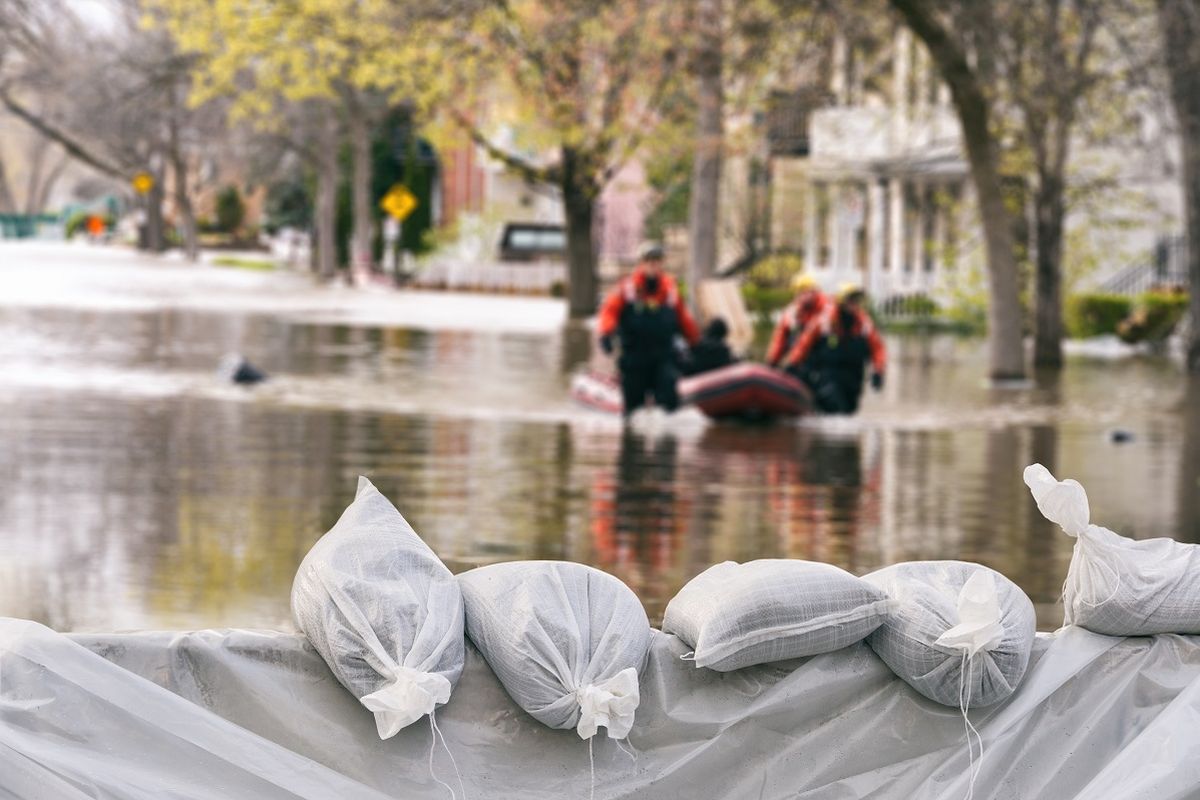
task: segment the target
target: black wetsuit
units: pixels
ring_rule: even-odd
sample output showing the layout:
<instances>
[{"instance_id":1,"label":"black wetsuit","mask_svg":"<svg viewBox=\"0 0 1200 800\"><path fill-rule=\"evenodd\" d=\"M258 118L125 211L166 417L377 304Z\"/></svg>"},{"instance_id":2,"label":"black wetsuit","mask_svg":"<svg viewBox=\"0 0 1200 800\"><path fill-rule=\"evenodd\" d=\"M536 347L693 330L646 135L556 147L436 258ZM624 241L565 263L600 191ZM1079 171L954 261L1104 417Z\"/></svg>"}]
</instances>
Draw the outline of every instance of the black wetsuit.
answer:
<instances>
[{"instance_id":1,"label":"black wetsuit","mask_svg":"<svg viewBox=\"0 0 1200 800\"><path fill-rule=\"evenodd\" d=\"M689 359L684 370L687 375L694 375L728 366L736 361L730 348L723 340L715 339L705 336L695 345L691 349Z\"/></svg>"},{"instance_id":2,"label":"black wetsuit","mask_svg":"<svg viewBox=\"0 0 1200 800\"><path fill-rule=\"evenodd\" d=\"M812 388L817 407L824 413L837 414L851 414L857 411L863 390L865 367L871 360L870 344L865 336L853 333L854 325L853 317L838 320L842 332L832 331L820 337L811 355L797 375Z\"/></svg>"},{"instance_id":3,"label":"black wetsuit","mask_svg":"<svg viewBox=\"0 0 1200 800\"><path fill-rule=\"evenodd\" d=\"M617 330L621 346L619 361L625 414L630 414L645 403L647 394L653 394L655 404L667 411L673 411L680 405L676 383L680 374L675 355L675 338L681 333L675 308L670 304L649 302L639 297L627 303L622 310Z\"/></svg>"}]
</instances>

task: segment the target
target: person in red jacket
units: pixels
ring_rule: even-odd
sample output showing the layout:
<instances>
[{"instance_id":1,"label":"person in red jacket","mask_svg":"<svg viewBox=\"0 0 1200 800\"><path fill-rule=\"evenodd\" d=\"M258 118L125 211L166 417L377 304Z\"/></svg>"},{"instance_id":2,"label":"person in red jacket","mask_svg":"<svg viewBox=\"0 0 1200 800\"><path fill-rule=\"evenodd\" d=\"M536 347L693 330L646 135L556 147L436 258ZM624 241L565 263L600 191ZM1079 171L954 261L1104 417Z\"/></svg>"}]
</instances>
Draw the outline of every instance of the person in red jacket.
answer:
<instances>
[{"instance_id":1,"label":"person in red jacket","mask_svg":"<svg viewBox=\"0 0 1200 800\"><path fill-rule=\"evenodd\" d=\"M846 284L839 293L838 302L811 321L785 359L786 369L804 380L813 390L818 408L827 413L853 413L857 411L863 388L864 368L868 362L872 365L871 386L877 391L882 390L886 368L886 354L884 344L873 322L863 306L865 294L858 284Z\"/></svg>"},{"instance_id":2,"label":"person in red jacket","mask_svg":"<svg viewBox=\"0 0 1200 800\"><path fill-rule=\"evenodd\" d=\"M626 417L645 403L647 396L652 394L656 405L668 411L674 411L679 403L676 385L680 373L677 361L676 338L682 336L690 346L700 340L698 327L680 298L674 280L663 272L664 253L660 246L650 245L642 249L636 269L615 287L602 306L598 322L599 344L605 352L611 354L617 341L621 345L618 366L621 376L624 411Z\"/></svg>"},{"instance_id":3,"label":"person in red jacket","mask_svg":"<svg viewBox=\"0 0 1200 800\"><path fill-rule=\"evenodd\" d=\"M827 296L820 291L819 284L812 275L798 272L792 282L792 288L795 293L795 298L784 310L776 326L766 354L766 362L768 366L777 366L785 355L793 348L798 338L811 321L822 313L830 302Z\"/></svg>"}]
</instances>

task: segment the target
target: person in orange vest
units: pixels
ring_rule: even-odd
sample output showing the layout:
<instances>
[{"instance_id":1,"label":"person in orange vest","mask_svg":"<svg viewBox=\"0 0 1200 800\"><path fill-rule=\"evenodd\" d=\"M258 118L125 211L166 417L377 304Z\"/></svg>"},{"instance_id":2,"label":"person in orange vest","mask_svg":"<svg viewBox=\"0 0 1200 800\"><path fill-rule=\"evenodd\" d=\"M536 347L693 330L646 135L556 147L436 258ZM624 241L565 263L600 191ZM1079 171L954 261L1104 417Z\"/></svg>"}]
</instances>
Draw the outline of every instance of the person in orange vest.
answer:
<instances>
[{"instance_id":1,"label":"person in orange vest","mask_svg":"<svg viewBox=\"0 0 1200 800\"><path fill-rule=\"evenodd\" d=\"M767 351L766 360L767 365L774 367L778 365L783 357L793 348L798 338L810 321L819 316L830 303L829 298L820 291L819 284L811 274L797 273L792 282L792 289L795 293L794 299L784 310L776 326Z\"/></svg>"},{"instance_id":2,"label":"person in orange vest","mask_svg":"<svg viewBox=\"0 0 1200 800\"><path fill-rule=\"evenodd\" d=\"M812 388L818 408L827 413L851 414L857 411L863 388L865 366L869 363L872 367L871 384L876 391L882 391L886 369L886 354L883 341L864 306L865 294L860 285L849 283L840 288L837 302L808 324L785 359L786 369L801 378Z\"/></svg>"},{"instance_id":3,"label":"person in orange vest","mask_svg":"<svg viewBox=\"0 0 1200 800\"><path fill-rule=\"evenodd\" d=\"M100 240L103 236L106 230L106 225L104 220L97 214L90 214L86 219L86 228L90 238L94 241Z\"/></svg>"},{"instance_id":4,"label":"person in orange vest","mask_svg":"<svg viewBox=\"0 0 1200 800\"><path fill-rule=\"evenodd\" d=\"M648 395L653 395L655 404L667 411L674 411L680 404L676 384L680 374L676 339L681 336L692 346L700 339L698 327L682 301L672 276L663 273L664 253L659 245L648 245L643 248L633 273L622 280L607 297L600 311L598 323L599 344L605 353L612 354L616 343L620 344L619 364L625 417L645 403Z\"/></svg>"}]
</instances>

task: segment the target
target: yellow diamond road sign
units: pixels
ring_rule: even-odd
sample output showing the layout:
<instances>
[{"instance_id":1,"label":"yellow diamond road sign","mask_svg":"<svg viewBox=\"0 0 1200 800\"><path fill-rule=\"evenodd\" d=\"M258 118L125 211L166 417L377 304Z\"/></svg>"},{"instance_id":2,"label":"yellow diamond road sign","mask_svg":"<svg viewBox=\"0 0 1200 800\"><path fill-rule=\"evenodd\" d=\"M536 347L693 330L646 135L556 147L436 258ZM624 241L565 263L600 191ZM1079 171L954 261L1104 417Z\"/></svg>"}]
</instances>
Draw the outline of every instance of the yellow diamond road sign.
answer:
<instances>
[{"instance_id":1,"label":"yellow diamond road sign","mask_svg":"<svg viewBox=\"0 0 1200 800\"><path fill-rule=\"evenodd\" d=\"M414 211L418 205L418 200L403 184L397 184L390 189L380 202L381 208L398 221L402 221Z\"/></svg>"},{"instance_id":2,"label":"yellow diamond road sign","mask_svg":"<svg viewBox=\"0 0 1200 800\"><path fill-rule=\"evenodd\" d=\"M138 172L131 180L132 187L139 194L145 194L151 191L154 186L154 180L153 176L146 172Z\"/></svg>"}]
</instances>

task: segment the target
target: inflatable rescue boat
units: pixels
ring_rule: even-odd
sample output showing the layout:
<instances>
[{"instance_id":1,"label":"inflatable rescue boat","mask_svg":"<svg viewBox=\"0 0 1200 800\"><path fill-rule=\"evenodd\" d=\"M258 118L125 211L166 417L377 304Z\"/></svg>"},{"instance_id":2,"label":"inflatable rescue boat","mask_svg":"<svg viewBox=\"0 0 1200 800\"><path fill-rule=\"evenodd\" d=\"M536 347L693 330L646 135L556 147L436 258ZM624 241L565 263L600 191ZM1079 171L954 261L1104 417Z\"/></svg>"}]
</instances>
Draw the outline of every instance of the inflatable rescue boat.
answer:
<instances>
[{"instance_id":1,"label":"inflatable rescue boat","mask_svg":"<svg viewBox=\"0 0 1200 800\"><path fill-rule=\"evenodd\" d=\"M810 391L802 382L787 374L758 363L744 362L682 379L678 383L681 405L694 405L709 418L724 419L767 420L777 417L793 417L813 412L814 407ZM583 371L572 377L570 393L574 400L591 408L612 413L620 413L624 407L618 377L593 371Z\"/></svg>"},{"instance_id":2,"label":"inflatable rescue boat","mask_svg":"<svg viewBox=\"0 0 1200 800\"><path fill-rule=\"evenodd\" d=\"M792 376L758 363L743 362L682 379L678 382L681 404L694 405L706 415L715 419L737 418L751 420L763 420L778 417L793 417L813 412L813 401L808 387Z\"/></svg>"}]
</instances>

